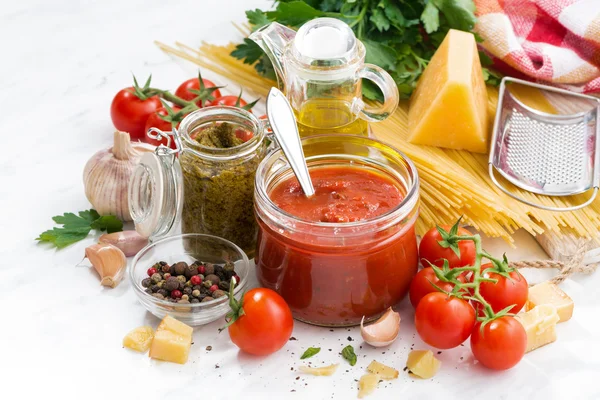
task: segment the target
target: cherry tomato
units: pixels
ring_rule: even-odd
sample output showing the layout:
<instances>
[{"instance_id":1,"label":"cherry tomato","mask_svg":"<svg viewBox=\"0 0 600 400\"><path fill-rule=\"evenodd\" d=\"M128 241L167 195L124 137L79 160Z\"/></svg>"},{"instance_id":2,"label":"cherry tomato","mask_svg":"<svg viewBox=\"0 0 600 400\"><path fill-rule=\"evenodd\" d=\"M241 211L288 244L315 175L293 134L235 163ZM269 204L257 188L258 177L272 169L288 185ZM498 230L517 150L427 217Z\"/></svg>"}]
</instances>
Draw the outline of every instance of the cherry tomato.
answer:
<instances>
[{"instance_id":1,"label":"cherry tomato","mask_svg":"<svg viewBox=\"0 0 600 400\"><path fill-rule=\"evenodd\" d=\"M160 100L157 96L153 96L144 100L142 100L133 94L133 88L132 87L121 90L117 93L114 98L111 105L111 118L114 126L117 130L128 132L132 140L142 140L145 136L145 125L146 121L150 115L162 107Z\"/></svg>"},{"instance_id":2,"label":"cherry tomato","mask_svg":"<svg viewBox=\"0 0 600 400\"><path fill-rule=\"evenodd\" d=\"M474 265L476 256L475 245L473 241L468 240L458 241L458 247L461 254L459 259L451 248L444 248L438 243L443 238L435 227L427 232L423 237L419 246L419 257L439 267L443 267L443 259L448 260L450 268L463 267L463 266ZM457 234L460 235L471 235L470 232L463 228L459 228ZM448 232L452 227L446 225L440 227ZM424 263L424 267L430 264Z\"/></svg>"},{"instance_id":3,"label":"cherry tomato","mask_svg":"<svg viewBox=\"0 0 600 400\"><path fill-rule=\"evenodd\" d=\"M429 293L439 291L431 284L434 284L443 290L449 292L454 288L454 284L447 282L440 281L436 276L435 273L431 267L426 267L419 271L412 280L409 293L410 301L415 309L418 305L420 300ZM466 279L464 275L461 274L456 278L461 282L465 283Z\"/></svg>"},{"instance_id":4,"label":"cherry tomato","mask_svg":"<svg viewBox=\"0 0 600 400\"><path fill-rule=\"evenodd\" d=\"M199 78L192 78L187 80L180 85L175 92L175 95L187 101L191 101L199 95L193 93L189 91L190 89L195 90L200 90ZM206 79L202 79L205 88L209 88L217 86L211 81ZM218 88L211 93L213 98L217 98L222 96ZM195 104L199 107L202 107L202 100L198 100Z\"/></svg>"},{"instance_id":5,"label":"cherry tomato","mask_svg":"<svg viewBox=\"0 0 600 400\"><path fill-rule=\"evenodd\" d=\"M516 270L509 273L510 279L491 271L482 275L487 278L496 279L498 283L488 282L484 281L480 283L480 293L483 297L491 306L494 312L498 312L511 305L514 305L509 312L516 313L520 311L526 303L528 296L528 283L524 277ZM482 274L486 268L491 268L493 264L484 264L481 268Z\"/></svg>"},{"instance_id":6,"label":"cherry tomato","mask_svg":"<svg viewBox=\"0 0 600 400\"><path fill-rule=\"evenodd\" d=\"M244 312L228 329L231 340L243 351L255 355L267 355L275 352L283 347L291 336L293 328L293 320L291 310L282 297L274 291L266 288L256 288L247 292L243 297L242 306Z\"/></svg>"},{"instance_id":7,"label":"cherry tomato","mask_svg":"<svg viewBox=\"0 0 600 400\"><path fill-rule=\"evenodd\" d=\"M521 323L511 316L503 316L486 324L483 329L480 329L481 323L476 324L471 335L471 349L475 358L484 366L496 370L503 370L508 369L516 365L524 356L527 344L527 335Z\"/></svg>"},{"instance_id":8,"label":"cherry tomato","mask_svg":"<svg viewBox=\"0 0 600 400\"><path fill-rule=\"evenodd\" d=\"M236 107L243 107L247 105L247 103L244 99L237 97L239 96L228 95L224 95L226 96L221 96L214 99L216 100L211 101L209 105L212 106L216 106L218 105Z\"/></svg>"},{"instance_id":9,"label":"cherry tomato","mask_svg":"<svg viewBox=\"0 0 600 400\"><path fill-rule=\"evenodd\" d=\"M447 349L456 347L465 341L470 335L476 320L474 308L466 301L453 296L449 296L441 292L428 293L423 297L416 308L415 317L415 326L419 335L424 342L434 347L441 349Z\"/></svg>"},{"instance_id":10,"label":"cherry tomato","mask_svg":"<svg viewBox=\"0 0 600 400\"><path fill-rule=\"evenodd\" d=\"M142 141L157 146L161 144L167 145L167 139L163 138L160 140L156 140L149 137L147 133L150 128L154 127L166 132L172 132L172 123L161 119L159 115L166 116L169 114L166 108L162 107L155 112L150 115L147 120L145 124L145 131L146 133ZM170 147L173 149L177 148L175 146L174 140L171 139L170 143ZM181 110L179 107L174 106L172 108L175 113Z\"/></svg>"}]
</instances>

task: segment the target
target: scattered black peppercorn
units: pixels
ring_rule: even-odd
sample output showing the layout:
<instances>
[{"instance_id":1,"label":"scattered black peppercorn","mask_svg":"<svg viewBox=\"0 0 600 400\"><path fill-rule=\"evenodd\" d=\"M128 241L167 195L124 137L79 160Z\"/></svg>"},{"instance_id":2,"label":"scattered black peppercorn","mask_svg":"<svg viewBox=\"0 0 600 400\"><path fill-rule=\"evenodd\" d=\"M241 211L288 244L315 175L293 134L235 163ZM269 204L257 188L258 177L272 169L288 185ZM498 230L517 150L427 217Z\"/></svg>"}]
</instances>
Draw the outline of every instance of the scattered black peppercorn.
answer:
<instances>
[{"instance_id":1,"label":"scattered black peppercorn","mask_svg":"<svg viewBox=\"0 0 600 400\"><path fill-rule=\"evenodd\" d=\"M151 289L153 293L157 293L160 288L158 285L153 285L151 288Z\"/></svg>"},{"instance_id":2,"label":"scattered black peppercorn","mask_svg":"<svg viewBox=\"0 0 600 400\"><path fill-rule=\"evenodd\" d=\"M152 284L152 282L150 278L144 278L141 283L144 288L149 288Z\"/></svg>"},{"instance_id":3,"label":"scattered black peppercorn","mask_svg":"<svg viewBox=\"0 0 600 400\"><path fill-rule=\"evenodd\" d=\"M219 289L226 291L229 291L229 287L230 285L228 281L220 281L218 285Z\"/></svg>"},{"instance_id":4,"label":"scattered black peppercorn","mask_svg":"<svg viewBox=\"0 0 600 400\"><path fill-rule=\"evenodd\" d=\"M146 290L145 288L145 292L149 294L153 294L153 292L151 288L147 288Z\"/></svg>"},{"instance_id":5,"label":"scattered black peppercorn","mask_svg":"<svg viewBox=\"0 0 600 400\"><path fill-rule=\"evenodd\" d=\"M188 296L192 294L193 291L191 287L185 287L183 290L183 294L188 295Z\"/></svg>"},{"instance_id":6,"label":"scattered black peppercorn","mask_svg":"<svg viewBox=\"0 0 600 400\"><path fill-rule=\"evenodd\" d=\"M168 291L164 289L159 289L157 293L162 295L162 296L166 298L169 294L169 292Z\"/></svg>"}]
</instances>

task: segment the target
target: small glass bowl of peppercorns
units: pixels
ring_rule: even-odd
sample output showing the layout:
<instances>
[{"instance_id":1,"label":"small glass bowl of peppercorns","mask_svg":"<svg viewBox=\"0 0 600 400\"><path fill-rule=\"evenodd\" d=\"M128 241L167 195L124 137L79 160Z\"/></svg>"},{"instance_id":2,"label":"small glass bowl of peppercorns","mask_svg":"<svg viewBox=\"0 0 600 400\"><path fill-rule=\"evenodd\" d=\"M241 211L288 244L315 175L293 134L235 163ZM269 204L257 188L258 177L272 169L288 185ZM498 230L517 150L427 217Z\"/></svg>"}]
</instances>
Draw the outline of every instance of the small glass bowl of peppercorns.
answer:
<instances>
[{"instance_id":1,"label":"small glass bowl of peppercorns","mask_svg":"<svg viewBox=\"0 0 600 400\"><path fill-rule=\"evenodd\" d=\"M135 292L143 306L157 317L162 318L168 314L185 323L194 326L206 324L226 315L229 310L228 294L232 278L237 282L233 293L238 299L245 288L249 267L249 261L245 253L237 246L231 242L215 236L200 234L185 234L170 237L154 242L140 251L134 259L129 274Z\"/></svg>"}]
</instances>

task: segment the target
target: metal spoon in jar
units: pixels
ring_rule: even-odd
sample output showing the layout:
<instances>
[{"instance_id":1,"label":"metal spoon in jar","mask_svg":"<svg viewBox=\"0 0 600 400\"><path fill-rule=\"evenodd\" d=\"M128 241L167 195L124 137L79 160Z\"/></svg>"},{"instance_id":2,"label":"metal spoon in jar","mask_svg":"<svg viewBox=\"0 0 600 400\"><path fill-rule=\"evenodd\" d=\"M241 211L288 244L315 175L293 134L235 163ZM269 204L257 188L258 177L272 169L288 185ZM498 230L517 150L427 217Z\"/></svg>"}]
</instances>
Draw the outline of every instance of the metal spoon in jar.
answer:
<instances>
[{"instance_id":1,"label":"metal spoon in jar","mask_svg":"<svg viewBox=\"0 0 600 400\"><path fill-rule=\"evenodd\" d=\"M272 130L300 185L307 198L313 196L315 192L308 170L294 114L290 104L282 92L276 88L272 87L268 95L266 103L267 116Z\"/></svg>"}]
</instances>

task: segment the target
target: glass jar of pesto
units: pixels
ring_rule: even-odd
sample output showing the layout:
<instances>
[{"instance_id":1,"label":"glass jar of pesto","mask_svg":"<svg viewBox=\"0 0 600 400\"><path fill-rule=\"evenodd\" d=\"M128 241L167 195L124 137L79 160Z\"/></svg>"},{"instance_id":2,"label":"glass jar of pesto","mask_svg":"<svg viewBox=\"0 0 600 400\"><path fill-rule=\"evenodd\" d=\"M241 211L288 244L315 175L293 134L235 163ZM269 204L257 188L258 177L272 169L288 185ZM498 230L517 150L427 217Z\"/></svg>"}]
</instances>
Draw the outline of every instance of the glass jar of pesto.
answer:
<instances>
[{"instance_id":1,"label":"glass jar of pesto","mask_svg":"<svg viewBox=\"0 0 600 400\"><path fill-rule=\"evenodd\" d=\"M182 233L198 233L214 235L230 240L242 248L251 258L254 254L257 234L257 223L254 216L254 183L257 167L267 153L266 123L249 112L239 108L222 106L205 108L192 112L183 120L178 128L166 133L153 128L151 134L164 137L174 141L175 149L160 145L154 153L148 153L142 158L131 179L129 187L129 206L137 231L143 236L153 239L172 233L180 226Z\"/></svg>"}]
</instances>

